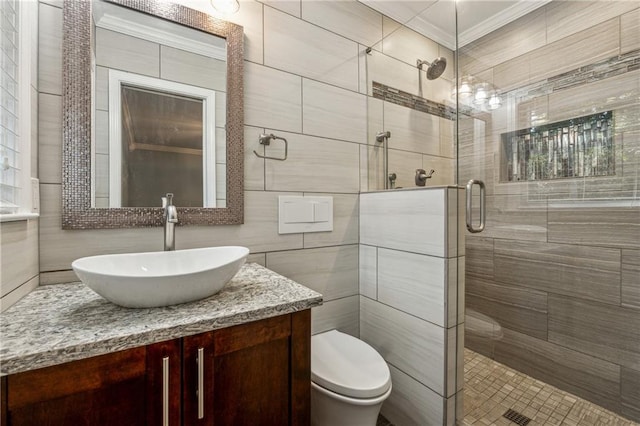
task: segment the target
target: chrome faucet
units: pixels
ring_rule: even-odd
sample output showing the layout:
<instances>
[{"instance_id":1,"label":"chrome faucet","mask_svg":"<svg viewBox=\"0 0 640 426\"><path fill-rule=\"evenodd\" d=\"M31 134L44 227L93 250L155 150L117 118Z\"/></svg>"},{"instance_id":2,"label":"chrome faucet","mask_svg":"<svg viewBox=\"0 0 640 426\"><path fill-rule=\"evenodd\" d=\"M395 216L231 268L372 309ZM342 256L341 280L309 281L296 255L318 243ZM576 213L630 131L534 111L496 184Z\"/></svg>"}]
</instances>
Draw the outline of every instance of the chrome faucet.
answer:
<instances>
[{"instance_id":1,"label":"chrome faucet","mask_svg":"<svg viewBox=\"0 0 640 426\"><path fill-rule=\"evenodd\" d=\"M175 224L178 223L177 210L173 203L173 193L167 193L165 197L162 197L162 206L164 210L164 251L171 251L175 250Z\"/></svg>"}]
</instances>

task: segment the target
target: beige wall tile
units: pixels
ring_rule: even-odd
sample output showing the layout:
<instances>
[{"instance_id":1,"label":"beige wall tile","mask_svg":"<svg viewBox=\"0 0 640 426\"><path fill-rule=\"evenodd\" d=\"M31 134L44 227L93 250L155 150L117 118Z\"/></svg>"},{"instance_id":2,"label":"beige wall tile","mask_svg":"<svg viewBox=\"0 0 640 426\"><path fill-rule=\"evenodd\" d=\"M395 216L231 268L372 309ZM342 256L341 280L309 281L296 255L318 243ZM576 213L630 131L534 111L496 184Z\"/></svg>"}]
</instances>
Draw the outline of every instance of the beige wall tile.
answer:
<instances>
[{"instance_id":1,"label":"beige wall tile","mask_svg":"<svg viewBox=\"0 0 640 426\"><path fill-rule=\"evenodd\" d=\"M442 395L444 391L445 345L445 329L388 306L364 297L360 297L360 333L363 340L373 346L385 359L388 363L395 366L408 374L416 380ZM420 340L414 337L420 335Z\"/></svg>"},{"instance_id":2,"label":"beige wall tile","mask_svg":"<svg viewBox=\"0 0 640 426\"><path fill-rule=\"evenodd\" d=\"M281 11L297 17L301 17L301 0L262 0L263 3L273 8L277 9Z\"/></svg>"},{"instance_id":3,"label":"beige wall tile","mask_svg":"<svg viewBox=\"0 0 640 426\"><path fill-rule=\"evenodd\" d=\"M31 279L17 288L11 292L5 295L0 298L0 312L3 312L13 305L29 293L38 287L39 283L39 278L37 275Z\"/></svg>"},{"instance_id":4,"label":"beige wall tile","mask_svg":"<svg viewBox=\"0 0 640 426\"><path fill-rule=\"evenodd\" d=\"M378 300L385 304L440 326L445 327L446 284L446 259L401 251L378 248Z\"/></svg>"},{"instance_id":5,"label":"beige wall tile","mask_svg":"<svg viewBox=\"0 0 640 426\"><path fill-rule=\"evenodd\" d=\"M264 45L265 65L280 69L313 79L332 84L354 91L358 91L358 45L354 42L311 24L270 8L266 8L264 20L265 30Z\"/></svg>"},{"instance_id":6,"label":"beige wall tile","mask_svg":"<svg viewBox=\"0 0 640 426\"><path fill-rule=\"evenodd\" d=\"M440 128L439 117L409 108L384 101L384 129L391 132L391 137L389 141L389 148L435 155L440 155Z\"/></svg>"},{"instance_id":7,"label":"beige wall tile","mask_svg":"<svg viewBox=\"0 0 640 426\"><path fill-rule=\"evenodd\" d=\"M255 126L298 132L302 131L302 79L298 76L267 67L245 62L244 98L245 124Z\"/></svg>"},{"instance_id":8,"label":"beige wall tile","mask_svg":"<svg viewBox=\"0 0 640 426\"><path fill-rule=\"evenodd\" d=\"M354 143L331 140L297 134L267 130L287 139L289 144L287 161L266 161L266 190L357 193L359 189L359 145ZM284 154L284 145L278 140L266 149L267 155L281 158Z\"/></svg>"},{"instance_id":9,"label":"beige wall tile","mask_svg":"<svg viewBox=\"0 0 640 426\"><path fill-rule=\"evenodd\" d=\"M307 248L336 245L351 244L357 244L359 241L359 196L356 194L339 194L317 193L311 193L310 196L331 196L333 199L333 231L327 232L304 233L304 247Z\"/></svg>"},{"instance_id":10,"label":"beige wall tile","mask_svg":"<svg viewBox=\"0 0 640 426\"><path fill-rule=\"evenodd\" d=\"M622 250L622 286L621 301L623 306L640 308L640 250Z\"/></svg>"},{"instance_id":11,"label":"beige wall tile","mask_svg":"<svg viewBox=\"0 0 640 426\"><path fill-rule=\"evenodd\" d=\"M377 300L377 295L378 291L377 286L377 247L365 245L359 245L359 294L373 300Z\"/></svg>"},{"instance_id":12,"label":"beige wall tile","mask_svg":"<svg viewBox=\"0 0 640 426\"><path fill-rule=\"evenodd\" d=\"M551 43L586 29L623 14L638 7L636 3L632 1L619 1L613 0L604 2L589 0L580 2L570 1L559 1L551 2L545 6L546 11L547 31L547 43Z\"/></svg>"},{"instance_id":13,"label":"beige wall tile","mask_svg":"<svg viewBox=\"0 0 640 426\"><path fill-rule=\"evenodd\" d=\"M622 54L640 48L640 8L638 8L633 11L625 14L621 16L621 44L620 48Z\"/></svg>"},{"instance_id":14,"label":"beige wall tile","mask_svg":"<svg viewBox=\"0 0 640 426\"><path fill-rule=\"evenodd\" d=\"M540 8L506 25L499 30L491 33L463 47L460 51L460 69L461 75L470 74L474 75L480 72L518 57L526 53L546 45L546 24L544 8ZM496 82L501 81L496 78Z\"/></svg>"},{"instance_id":15,"label":"beige wall tile","mask_svg":"<svg viewBox=\"0 0 640 426\"><path fill-rule=\"evenodd\" d=\"M267 253L266 257L267 267L272 270L314 290L322 294L325 302L358 294L358 245L341 246Z\"/></svg>"},{"instance_id":16,"label":"beige wall tile","mask_svg":"<svg viewBox=\"0 0 640 426\"><path fill-rule=\"evenodd\" d=\"M264 156L264 149L266 148L258 143L259 137L264 131L264 129L254 127L244 126L244 148L245 152L244 161L244 182L245 190L264 190L265 186L265 160L258 157L254 154L254 150Z\"/></svg>"},{"instance_id":17,"label":"beige wall tile","mask_svg":"<svg viewBox=\"0 0 640 426\"><path fill-rule=\"evenodd\" d=\"M384 38L382 42L382 50L384 54L404 62L417 68L417 60L419 59L431 62L438 57L439 51L439 45L430 39L402 25L395 31ZM426 70L426 65L422 68Z\"/></svg>"},{"instance_id":18,"label":"beige wall tile","mask_svg":"<svg viewBox=\"0 0 640 426\"><path fill-rule=\"evenodd\" d=\"M382 407L381 413L392 423L398 425L438 425L443 424L443 403L444 399L439 395L410 376L390 364L391 378L393 386L393 391Z\"/></svg>"},{"instance_id":19,"label":"beige wall tile","mask_svg":"<svg viewBox=\"0 0 640 426\"><path fill-rule=\"evenodd\" d=\"M335 329L351 335L355 337L359 337L359 296L352 296L330 301L325 303L321 306L312 308L312 334L315 334Z\"/></svg>"},{"instance_id":20,"label":"beige wall tile","mask_svg":"<svg viewBox=\"0 0 640 426\"><path fill-rule=\"evenodd\" d=\"M160 78L186 84L210 89L222 92L226 92L226 84L227 62L203 56L182 50L160 45Z\"/></svg>"},{"instance_id":21,"label":"beige wall tile","mask_svg":"<svg viewBox=\"0 0 640 426\"><path fill-rule=\"evenodd\" d=\"M427 189L379 192L360 195L360 242L363 244L436 256L445 257L445 211L444 198L445 188Z\"/></svg>"},{"instance_id":22,"label":"beige wall tile","mask_svg":"<svg viewBox=\"0 0 640 426\"><path fill-rule=\"evenodd\" d=\"M410 93L417 95L419 90L418 73L415 65L410 65L375 50L373 50L371 54L363 56L366 60L364 65L359 72L367 74L367 94L372 95L372 83L373 81Z\"/></svg>"},{"instance_id":23,"label":"beige wall tile","mask_svg":"<svg viewBox=\"0 0 640 426\"><path fill-rule=\"evenodd\" d=\"M389 173L395 173L397 178L396 177L395 188L410 188L415 187L415 170L422 167L422 154L412 152L393 149L389 149L388 154ZM383 172L382 157L382 152L380 152L380 188L381 190L383 188L385 176Z\"/></svg>"},{"instance_id":24,"label":"beige wall tile","mask_svg":"<svg viewBox=\"0 0 640 426\"><path fill-rule=\"evenodd\" d=\"M63 22L62 13L62 9L45 4L39 4L38 45L38 87L39 91L52 94L62 94L62 28Z\"/></svg>"},{"instance_id":25,"label":"beige wall tile","mask_svg":"<svg viewBox=\"0 0 640 426\"><path fill-rule=\"evenodd\" d=\"M158 44L112 31L101 28L96 28L95 53L96 64L99 66L156 77L160 77L160 47Z\"/></svg>"},{"instance_id":26,"label":"beige wall tile","mask_svg":"<svg viewBox=\"0 0 640 426\"><path fill-rule=\"evenodd\" d=\"M302 0L302 19L308 21L366 46L371 46L382 39L382 15L378 12L355 0L335 1Z\"/></svg>"},{"instance_id":27,"label":"beige wall tile","mask_svg":"<svg viewBox=\"0 0 640 426\"><path fill-rule=\"evenodd\" d=\"M311 80L303 79L302 87L303 107L303 130L306 134L361 143L366 143L367 133L366 97L363 95Z\"/></svg>"},{"instance_id":28,"label":"beige wall tile","mask_svg":"<svg viewBox=\"0 0 640 426\"><path fill-rule=\"evenodd\" d=\"M62 99L60 96L41 93L38 98L38 128L39 142L38 149L40 158L39 165L39 172L40 180L44 183L60 183L62 170Z\"/></svg>"},{"instance_id":29,"label":"beige wall tile","mask_svg":"<svg viewBox=\"0 0 640 426\"><path fill-rule=\"evenodd\" d=\"M38 238L39 220L7 222L0 223L0 234L2 238L1 242L0 261L2 272L2 280L0 286L0 296L4 297L38 275Z\"/></svg>"},{"instance_id":30,"label":"beige wall tile","mask_svg":"<svg viewBox=\"0 0 640 426\"><path fill-rule=\"evenodd\" d=\"M422 155L422 167L427 173L433 168L435 171L431 178L427 181L426 186L455 185L455 176L454 174L455 160L450 158L437 157L426 155Z\"/></svg>"}]
</instances>

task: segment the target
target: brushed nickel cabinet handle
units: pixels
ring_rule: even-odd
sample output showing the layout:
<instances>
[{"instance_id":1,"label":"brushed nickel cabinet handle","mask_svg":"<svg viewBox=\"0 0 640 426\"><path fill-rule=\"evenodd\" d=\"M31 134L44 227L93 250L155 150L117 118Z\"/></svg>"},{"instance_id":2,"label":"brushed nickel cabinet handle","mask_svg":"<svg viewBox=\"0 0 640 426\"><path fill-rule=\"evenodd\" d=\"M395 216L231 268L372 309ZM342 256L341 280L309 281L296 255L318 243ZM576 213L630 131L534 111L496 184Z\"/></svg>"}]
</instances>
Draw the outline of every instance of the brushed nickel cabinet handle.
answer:
<instances>
[{"instance_id":1,"label":"brushed nickel cabinet handle","mask_svg":"<svg viewBox=\"0 0 640 426\"><path fill-rule=\"evenodd\" d=\"M198 419L204 419L204 361L204 348L198 348L197 355L197 363L198 387L197 391L198 405Z\"/></svg>"},{"instance_id":2,"label":"brushed nickel cabinet handle","mask_svg":"<svg viewBox=\"0 0 640 426\"><path fill-rule=\"evenodd\" d=\"M162 418L162 422L163 426L169 426L169 357L164 357L162 361L162 411L163 409Z\"/></svg>"}]
</instances>

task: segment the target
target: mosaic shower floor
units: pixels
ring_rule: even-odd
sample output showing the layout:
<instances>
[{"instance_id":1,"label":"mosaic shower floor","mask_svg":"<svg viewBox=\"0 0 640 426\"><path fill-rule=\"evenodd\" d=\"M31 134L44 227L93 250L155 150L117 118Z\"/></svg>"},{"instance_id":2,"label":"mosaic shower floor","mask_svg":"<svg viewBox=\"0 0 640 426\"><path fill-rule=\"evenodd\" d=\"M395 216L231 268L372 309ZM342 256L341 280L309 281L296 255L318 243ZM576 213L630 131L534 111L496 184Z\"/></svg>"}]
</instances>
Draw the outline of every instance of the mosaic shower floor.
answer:
<instances>
[{"instance_id":1,"label":"mosaic shower floor","mask_svg":"<svg viewBox=\"0 0 640 426\"><path fill-rule=\"evenodd\" d=\"M462 426L513 426L517 424L532 426L555 425L570 426L598 426L603 425L630 426L639 425L590 402L535 379L465 348L465 381L464 402L465 416ZM505 419L503 415L509 408L531 419L528 423L519 423ZM394 426L381 416L377 426Z\"/></svg>"}]
</instances>

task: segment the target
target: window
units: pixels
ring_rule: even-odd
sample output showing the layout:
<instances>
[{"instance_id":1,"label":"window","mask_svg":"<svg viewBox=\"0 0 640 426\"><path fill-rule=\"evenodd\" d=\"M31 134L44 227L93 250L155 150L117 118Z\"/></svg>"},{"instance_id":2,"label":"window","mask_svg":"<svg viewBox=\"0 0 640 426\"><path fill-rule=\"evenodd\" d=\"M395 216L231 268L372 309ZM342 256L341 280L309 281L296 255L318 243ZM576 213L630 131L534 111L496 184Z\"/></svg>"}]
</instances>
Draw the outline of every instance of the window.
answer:
<instances>
[{"instance_id":1,"label":"window","mask_svg":"<svg viewBox=\"0 0 640 426\"><path fill-rule=\"evenodd\" d=\"M32 212L31 186L30 180L31 170L30 148L31 144L31 96L32 30L34 22L35 2L26 2L18 0L1 0L0 4L1 54L0 66L1 70L0 84L1 90L0 155L0 219L5 220L28 218Z\"/></svg>"}]
</instances>

